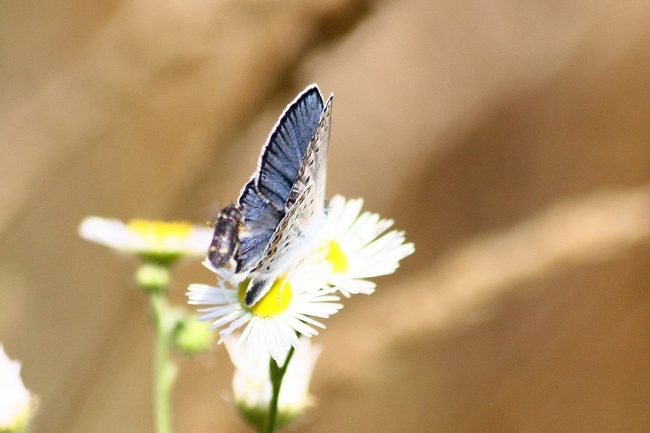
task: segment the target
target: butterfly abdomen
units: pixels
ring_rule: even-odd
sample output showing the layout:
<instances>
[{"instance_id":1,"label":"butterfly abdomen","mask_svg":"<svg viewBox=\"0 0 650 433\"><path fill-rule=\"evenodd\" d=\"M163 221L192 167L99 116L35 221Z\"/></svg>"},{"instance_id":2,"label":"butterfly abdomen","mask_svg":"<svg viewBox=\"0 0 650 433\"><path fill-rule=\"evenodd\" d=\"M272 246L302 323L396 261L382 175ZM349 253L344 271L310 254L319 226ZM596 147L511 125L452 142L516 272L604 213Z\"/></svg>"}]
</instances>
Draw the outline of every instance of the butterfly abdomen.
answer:
<instances>
[{"instance_id":1,"label":"butterfly abdomen","mask_svg":"<svg viewBox=\"0 0 650 433\"><path fill-rule=\"evenodd\" d=\"M230 204L221 211L216 222L213 239L208 251L208 258L214 267L219 268L224 267L238 252L240 247L239 232L243 224L244 217L238 205Z\"/></svg>"}]
</instances>

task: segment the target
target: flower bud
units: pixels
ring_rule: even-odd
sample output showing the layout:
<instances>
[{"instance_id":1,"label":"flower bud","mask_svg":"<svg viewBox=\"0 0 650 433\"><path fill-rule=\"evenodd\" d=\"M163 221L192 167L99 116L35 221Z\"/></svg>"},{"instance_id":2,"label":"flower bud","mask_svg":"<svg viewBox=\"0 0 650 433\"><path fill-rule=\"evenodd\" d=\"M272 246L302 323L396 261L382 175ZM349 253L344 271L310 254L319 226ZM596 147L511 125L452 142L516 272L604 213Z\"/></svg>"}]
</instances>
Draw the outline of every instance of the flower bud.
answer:
<instances>
[{"instance_id":1,"label":"flower bud","mask_svg":"<svg viewBox=\"0 0 650 433\"><path fill-rule=\"evenodd\" d=\"M145 263L139 267L136 273L136 282L139 288L146 292L153 293L164 291L168 286L171 280L170 270L167 267L150 263Z\"/></svg>"},{"instance_id":2,"label":"flower bud","mask_svg":"<svg viewBox=\"0 0 650 433\"><path fill-rule=\"evenodd\" d=\"M178 322L173 332L173 343L175 348L181 353L185 355L195 355L207 352L214 342L214 333L207 330L205 323L198 322L195 315L185 317Z\"/></svg>"}]
</instances>

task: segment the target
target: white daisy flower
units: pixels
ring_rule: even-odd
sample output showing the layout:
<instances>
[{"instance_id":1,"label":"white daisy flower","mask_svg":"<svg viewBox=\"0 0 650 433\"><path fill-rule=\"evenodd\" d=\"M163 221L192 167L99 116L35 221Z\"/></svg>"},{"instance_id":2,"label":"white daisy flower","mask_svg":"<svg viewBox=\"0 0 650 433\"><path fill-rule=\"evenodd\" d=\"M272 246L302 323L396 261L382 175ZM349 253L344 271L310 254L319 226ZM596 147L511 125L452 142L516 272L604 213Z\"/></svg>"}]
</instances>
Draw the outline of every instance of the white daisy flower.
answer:
<instances>
[{"instance_id":1,"label":"white daisy flower","mask_svg":"<svg viewBox=\"0 0 650 433\"><path fill-rule=\"evenodd\" d=\"M211 229L207 227L196 226L186 222L171 222L136 219L131 220L126 224L119 220L96 217L86 217L79 226L79 235L90 241L121 251L131 252L151 261L163 264L168 264L183 256L204 256L212 240L213 234Z\"/></svg>"},{"instance_id":2,"label":"white daisy flower","mask_svg":"<svg viewBox=\"0 0 650 433\"><path fill-rule=\"evenodd\" d=\"M21 364L17 361L12 361L6 354L0 343L0 432L21 432L25 429L35 407L35 399L25 387L21 379L20 374Z\"/></svg>"},{"instance_id":3,"label":"white daisy flower","mask_svg":"<svg viewBox=\"0 0 650 433\"><path fill-rule=\"evenodd\" d=\"M360 213L363 203L362 199L347 200L339 194L330 200L323 236L325 262L330 262L333 274L328 278L328 283L335 287L345 296L361 293L368 294L374 292L375 284L364 279L393 273L399 265L399 261L414 252L414 244L405 242L404 232L395 230L385 233L393 224L393 220L381 219L379 215L368 212Z\"/></svg>"},{"instance_id":4,"label":"white daisy flower","mask_svg":"<svg viewBox=\"0 0 650 433\"><path fill-rule=\"evenodd\" d=\"M236 370L233 379L233 392L234 402L244 418L256 427L262 426L266 421L273 389L270 377L268 357L258 357L245 345L239 347L237 343L238 337L231 333L225 340L225 344ZM300 344L293 354L284 376L278 399L278 416L277 427L281 428L287 425L302 413L312 400L308 390L312 372L321 350L319 346L312 346L310 338L300 337ZM283 366L286 356L276 362Z\"/></svg>"},{"instance_id":5,"label":"white daisy flower","mask_svg":"<svg viewBox=\"0 0 650 433\"><path fill-rule=\"evenodd\" d=\"M327 276L331 273L330 266L305 260L299 264L288 273L278 278L268 293L259 301L251 307L246 307L243 302L248 280L238 285L232 283L233 273L225 268L214 269L207 259L203 264L217 274L217 287L196 283L189 286L189 304L214 306L197 310L204 313L198 320L213 322L209 329L222 328L220 343L237 329L246 326L238 340L238 346L246 345L261 359L270 356L277 360L282 359L291 347L298 347L299 343L298 334L308 337L318 334L316 327L325 328L322 324L313 318L326 318L336 313L342 306L326 282Z\"/></svg>"}]
</instances>

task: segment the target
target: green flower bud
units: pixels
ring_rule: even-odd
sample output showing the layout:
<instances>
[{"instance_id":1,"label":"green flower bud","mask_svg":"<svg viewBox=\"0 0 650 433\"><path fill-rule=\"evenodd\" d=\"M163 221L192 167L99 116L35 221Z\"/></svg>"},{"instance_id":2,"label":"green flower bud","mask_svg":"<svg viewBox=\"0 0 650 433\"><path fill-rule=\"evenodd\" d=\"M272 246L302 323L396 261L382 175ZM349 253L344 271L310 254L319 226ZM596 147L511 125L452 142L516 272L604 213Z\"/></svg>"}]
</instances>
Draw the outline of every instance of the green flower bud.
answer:
<instances>
[{"instance_id":1,"label":"green flower bud","mask_svg":"<svg viewBox=\"0 0 650 433\"><path fill-rule=\"evenodd\" d=\"M136 282L139 288L146 292L152 293L164 291L168 286L171 280L170 272L168 268L163 266L149 263L147 263L140 266L136 273Z\"/></svg>"},{"instance_id":2,"label":"green flower bud","mask_svg":"<svg viewBox=\"0 0 650 433\"><path fill-rule=\"evenodd\" d=\"M177 323L172 336L172 340L175 348L181 353L185 355L193 355L205 353L210 349L214 341L214 333L206 329L206 324L196 321L196 316L186 316Z\"/></svg>"}]
</instances>

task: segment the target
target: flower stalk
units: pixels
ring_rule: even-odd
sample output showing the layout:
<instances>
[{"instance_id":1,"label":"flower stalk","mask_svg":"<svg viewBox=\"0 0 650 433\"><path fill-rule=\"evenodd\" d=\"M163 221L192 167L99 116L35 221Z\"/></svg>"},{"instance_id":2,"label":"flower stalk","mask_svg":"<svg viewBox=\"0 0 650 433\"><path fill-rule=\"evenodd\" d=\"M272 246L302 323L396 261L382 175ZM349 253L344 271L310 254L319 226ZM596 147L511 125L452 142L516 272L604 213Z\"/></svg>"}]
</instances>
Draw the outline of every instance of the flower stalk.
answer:
<instances>
[{"instance_id":1,"label":"flower stalk","mask_svg":"<svg viewBox=\"0 0 650 433\"><path fill-rule=\"evenodd\" d=\"M168 307L167 301L164 292L155 292L150 295L150 305L155 334L154 359L154 401L155 433L172 433L171 398L171 393L177 374L177 367L170 357L171 330L167 323L166 319Z\"/></svg>"},{"instance_id":2,"label":"flower stalk","mask_svg":"<svg viewBox=\"0 0 650 433\"><path fill-rule=\"evenodd\" d=\"M200 353L208 348L212 339L201 335L201 330L188 324L193 318L169 305L166 292L171 282L170 266L185 256L204 256L212 238L212 230L204 227L196 226L183 222L152 221L137 219L124 223L118 220L98 217L86 217L79 226L79 235L88 240L111 248L117 251L131 253L141 258L144 262L138 269L135 276L136 285L149 296L150 308L150 317L155 331L153 389L155 433L172 433L171 393L177 374L177 367L171 357L171 348L175 347L180 353L189 355Z\"/></svg>"},{"instance_id":3,"label":"flower stalk","mask_svg":"<svg viewBox=\"0 0 650 433\"><path fill-rule=\"evenodd\" d=\"M171 279L169 269L162 265L146 263L140 267L136 274L136 281L139 287L149 295L150 314L155 336L154 352L153 393L155 433L172 433L171 400L171 393L177 374L177 368L171 357L172 334L176 323L175 317L168 303L166 291Z\"/></svg>"},{"instance_id":4,"label":"flower stalk","mask_svg":"<svg viewBox=\"0 0 650 433\"><path fill-rule=\"evenodd\" d=\"M278 410L278 406L280 391L283 379L295 350L296 349L292 346L289 351L282 367L280 367L275 359L270 358L269 370L272 387L272 395L269 404L268 416L266 426L263 432L266 433L274 433Z\"/></svg>"}]
</instances>

